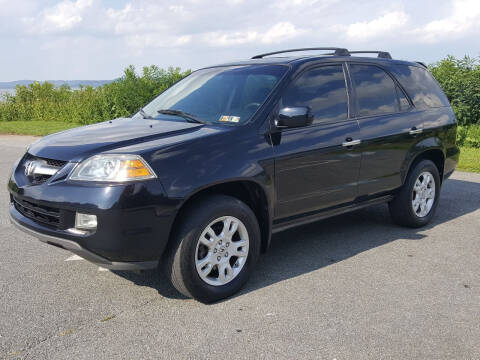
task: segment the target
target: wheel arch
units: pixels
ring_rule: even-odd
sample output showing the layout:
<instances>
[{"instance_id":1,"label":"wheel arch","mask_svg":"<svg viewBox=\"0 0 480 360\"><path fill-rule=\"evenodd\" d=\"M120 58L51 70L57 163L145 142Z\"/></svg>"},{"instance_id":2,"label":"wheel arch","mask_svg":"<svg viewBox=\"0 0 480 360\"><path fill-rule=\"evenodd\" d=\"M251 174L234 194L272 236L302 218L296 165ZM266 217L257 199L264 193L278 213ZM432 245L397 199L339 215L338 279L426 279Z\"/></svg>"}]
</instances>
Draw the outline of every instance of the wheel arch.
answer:
<instances>
[{"instance_id":1,"label":"wheel arch","mask_svg":"<svg viewBox=\"0 0 480 360\"><path fill-rule=\"evenodd\" d=\"M429 138L417 144L414 149L411 150L407 156L403 167L402 168L402 184L404 184L406 180L408 175L417 163L423 160L430 160L436 165L440 175L440 182L443 183L443 178L445 162L445 152L444 148L440 139L436 138Z\"/></svg>"},{"instance_id":2,"label":"wheel arch","mask_svg":"<svg viewBox=\"0 0 480 360\"><path fill-rule=\"evenodd\" d=\"M270 201L265 188L256 181L249 179L234 179L209 185L197 189L187 196L180 205L174 219L169 238L169 243L172 235L180 223L182 216L197 199L213 194L221 194L233 197L243 202L250 207L256 216L258 221L261 233L261 251L266 252L270 243L271 237L271 212Z\"/></svg>"}]
</instances>

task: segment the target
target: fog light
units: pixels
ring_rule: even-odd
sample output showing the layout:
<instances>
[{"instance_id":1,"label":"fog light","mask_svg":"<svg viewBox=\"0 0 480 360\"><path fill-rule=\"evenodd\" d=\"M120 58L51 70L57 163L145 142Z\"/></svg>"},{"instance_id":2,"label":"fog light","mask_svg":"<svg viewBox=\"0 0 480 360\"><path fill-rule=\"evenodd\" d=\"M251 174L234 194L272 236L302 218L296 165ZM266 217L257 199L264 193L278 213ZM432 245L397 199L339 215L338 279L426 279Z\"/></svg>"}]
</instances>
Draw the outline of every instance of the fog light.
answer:
<instances>
[{"instance_id":1,"label":"fog light","mask_svg":"<svg viewBox=\"0 0 480 360\"><path fill-rule=\"evenodd\" d=\"M97 227L97 219L96 215L86 214L80 213L76 213L75 224L75 228L78 229L91 230L95 230Z\"/></svg>"}]
</instances>

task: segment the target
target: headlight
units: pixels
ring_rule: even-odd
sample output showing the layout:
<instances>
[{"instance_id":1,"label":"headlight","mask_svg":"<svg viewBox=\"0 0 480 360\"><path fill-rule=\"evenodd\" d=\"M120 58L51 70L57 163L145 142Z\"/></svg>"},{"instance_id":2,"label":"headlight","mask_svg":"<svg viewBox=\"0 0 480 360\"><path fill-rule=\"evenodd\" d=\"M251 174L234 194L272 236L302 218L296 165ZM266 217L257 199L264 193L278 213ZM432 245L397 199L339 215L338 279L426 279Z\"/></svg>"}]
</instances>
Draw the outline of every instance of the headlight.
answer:
<instances>
[{"instance_id":1,"label":"headlight","mask_svg":"<svg viewBox=\"0 0 480 360\"><path fill-rule=\"evenodd\" d=\"M137 155L124 155L106 154L104 155L97 155L85 160L75 167L69 178L70 180L91 181L122 182L137 180L142 180L156 177L155 173L141 157Z\"/></svg>"}]
</instances>

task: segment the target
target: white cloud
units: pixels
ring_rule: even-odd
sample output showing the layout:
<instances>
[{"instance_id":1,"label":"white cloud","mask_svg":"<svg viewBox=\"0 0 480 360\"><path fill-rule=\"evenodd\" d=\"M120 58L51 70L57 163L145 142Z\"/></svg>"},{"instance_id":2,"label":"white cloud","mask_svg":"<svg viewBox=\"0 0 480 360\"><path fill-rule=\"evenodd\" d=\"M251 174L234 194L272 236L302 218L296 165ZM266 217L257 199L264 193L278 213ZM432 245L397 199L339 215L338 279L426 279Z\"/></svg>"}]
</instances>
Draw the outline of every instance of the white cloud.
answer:
<instances>
[{"instance_id":1,"label":"white cloud","mask_svg":"<svg viewBox=\"0 0 480 360\"><path fill-rule=\"evenodd\" d=\"M403 27L408 22L408 15L402 11L393 11L370 21L359 22L348 25L347 30L347 36L352 39L365 40L383 36L389 34L395 30Z\"/></svg>"},{"instance_id":2,"label":"white cloud","mask_svg":"<svg viewBox=\"0 0 480 360\"><path fill-rule=\"evenodd\" d=\"M188 35L176 36L162 36L158 34L152 33L154 34L131 35L126 37L126 41L129 46L141 50L145 48L173 47L182 46L188 44L192 40L192 36Z\"/></svg>"},{"instance_id":3,"label":"white cloud","mask_svg":"<svg viewBox=\"0 0 480 360\"><path fill-rule=\"evenodd\" d=\"M226 46L239 45L252 42L257 41L258 37L258 33L254 31L245 31L243 32L232 32L228 33L216 32L211 32L207 33L203 36L203 40L208 44L212 46Z\"/></svg>"},{"instance_id":4,"label":"white cloud","mask_svg":"<svg viewBox=\"0 0 480 360\"><path fill-rule=\"evenodd\" d=\"M271 27L265 34L261 36L261 41L264 43L279 43L284 41L295 37L301 34L303 30L296 29L296 28L292 23L288 22L280 22Z\"/></svg>"},{"instance_id":5,"label":"white cloud","mask_svg":"<svg viewBox=\"0 0 480 360\"><path fill-rule=\"evenodd\" d=\"M48 32L63 31L71 29L83 21L83 16L85 11L92 6L94 0L80 0L74 1L68 0L64 0L53 7L45 9L40 15L40 24L37 23L36 19L30 19L29 23L33 24L32 29L33 31Z\"/></svg>"},{"instance_id":6,"label":"white cloud","mask_svg":"<svg viewBox=\"0 0 480 360\"><path fill-rule=\"evenodd\" d=\"M231 46L252 43L265 43L263 44L279 43L293 38L301 34L305 30L298 29L292 24L288 22L279 22L268 29L264 32L254 31L232 32L227 33L219 32L211 32L204 35L203 40L208 44L214 46Z\"/></svg>"},{"instance_id":7,"label":"white cloud","mask_svg":"<svg viewBox=\"0 0 480 360\"><path fill-rule=\"evenodd\" d=\"M480 29L480 0L453 0L452 4L453 10L451 15L442 19L432 21L421 27L416 28L413 32L418 38L425 42L432 43L455 39L466 35L470 33L472 34Z\"/></svg>"}]
</instances>

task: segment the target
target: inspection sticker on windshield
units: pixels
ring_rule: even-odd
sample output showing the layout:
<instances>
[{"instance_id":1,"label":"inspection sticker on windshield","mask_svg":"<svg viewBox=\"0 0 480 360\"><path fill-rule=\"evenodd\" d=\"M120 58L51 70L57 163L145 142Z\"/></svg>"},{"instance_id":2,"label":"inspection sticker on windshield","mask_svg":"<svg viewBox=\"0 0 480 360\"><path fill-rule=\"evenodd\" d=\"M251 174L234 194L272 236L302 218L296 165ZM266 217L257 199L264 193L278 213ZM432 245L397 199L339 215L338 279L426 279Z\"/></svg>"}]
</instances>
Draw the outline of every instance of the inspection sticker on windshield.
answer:
<instances>
[{"instance_id":1,"label":"inspection sticker on windshield","mask_svg":"<svg viewBox=\"0 0 480 360\"><path fill-rule=\"evenodd\" d=\"M222 122L227 122L238 123L240 121L240 117L238 116L230 116L224 115L220 117L219 121Z\"/></svg>"}]
</instances>

